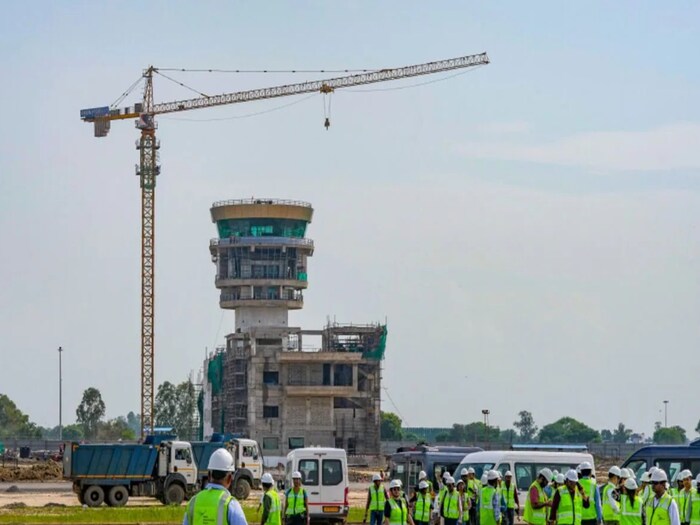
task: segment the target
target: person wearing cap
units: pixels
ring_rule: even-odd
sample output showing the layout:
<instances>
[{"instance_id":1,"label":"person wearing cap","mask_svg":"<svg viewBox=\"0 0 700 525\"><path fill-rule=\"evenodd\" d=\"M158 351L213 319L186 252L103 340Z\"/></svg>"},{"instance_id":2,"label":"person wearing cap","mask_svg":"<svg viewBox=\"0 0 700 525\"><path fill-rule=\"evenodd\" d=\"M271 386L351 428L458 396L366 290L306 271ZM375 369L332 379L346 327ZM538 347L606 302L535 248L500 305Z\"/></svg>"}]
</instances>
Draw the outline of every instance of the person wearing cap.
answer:
<instances>
[{"instance_id":1,"label":"person wearing cap","mask_svg":"<svg viewBox=\"0 0 700 525\"><path fill-rule=\"evenodd\" d=\"M592 504L582 510L581 525L597 525L602 523L602 508L600 494L596 483L592 476L593 475L591 462L585 461L579 465L580 471L579 482L583 489L583 493L587 495Z\"/></svg>"},{"instance_id":2,"label":"person wearing cap","mask_svg":"<svg viewBox=\"0 0 700 525\"><path fill-rule=\"evenodd\" d=\"M417 492L416 490L409 503L413 510L413 520L416 525L427 525L430 523L432 504L432 496L429 490L429 483L424 479L419 482Z\"/></svg>"},{"instance_id":3,"label":"person wearing cap","mask_svg":"<svg viewBox=\"0 0 700 525\"><path fill-rule=\"evenodd\" d=\"M218 448L211 456L208 464L209 480L205 488L189 500L183 521L183 525L196 525L213 524L220 525L218 517L226 516L228 525L247 525L247 521L241 505L229 492L235 470L233 457L229 451L224 448Z\"/></svg>"},{"instance_id":4,"label":"person wearing cap","mask_svg":"<svg viewBox=\"0 0 700 525\"><path fill-rule=\"evenodd\" d=\"M651 497L652 493L650 482L650 476L651 478L650 470L642 474L640 479L641 485L638 490L638 493L641 498L643 503L644 503Z\"/></svg>"},{"instance_id":5,"label":"person wearing cap","mask_svg":"<svg viewBox=\"0 0 700 525\"><path fill-rule=\"evenodd\" d=\"M450 475L445 481L446 489L440 501L439 511L445 525L455 525L461 518L461 507L460 496L455 487L455 480Z\"/></svg>"},{"instance_id":6,"label":"person wearing cap","mask_svg":"<svg viewBox=\"0 0 700 525\"><path fill-rule=\"evenodd\" d=\"M482 488L479 503L479 519L480 525L497 525L500 521L500 499L497 492L498 476L498 472L493 470L489 470L486 475L487 479L487 483Z\"/></svg>"},{"instance_id":7,"label":"person wearing cap","mask_svg":"<svg viewBox=\"0 0 700 525\"><path fill-rule=\"evenodd\" d=\"M389 486L390 496L385 503L384 516L384 525L415 525L410 514L405 498L401 494L402 485L399 479L395 479L390 482Z\"/></svg>"},{"instance_id":8,"label":"person wearing cap","mask_svg":"<svg viewBox=\"0 0 700 525\"><path fill-rule=\"evenodd\" d=\"M505 471L504 482L502 489L502 495L504 511L504 525L514 525L516 513L519 514L520 506L518 496L518 491L513 480L513 476L511 471Z\"/></svg>"},{"instance_id":9,"label":"person wearing cap","mask_svg":"<svg viewBox=\"0 0 700 525\"><path fill-rule=\"evenodd\" d=\"M270 473L266 473L262 475L261 481L264 493L263 496L262 510L261 525L281 525L281 507L279 495L273 487L274 481Z\"/></svg>"},{"instance_id":10,"label":"person wearing cap","mask_svg":"<svg viewBox=\"0 0 700 525\"><path fill-rule=\"evenodd\" d=\"M310 521L310 516L308 506L308 496L305 490L301 485L301 473L297 471L292 473L292 480L293 486L286 491L283 513L285 517L285 525L309 525Z\"/></svg>"},{"instance_id":11,"label":"person wearing cap","mask_svg":"<svg viewBox=\"0 0 700 525\"><path fill-rule=\"evenodd\" d=\"M464 524L468 523L470 519L469 512L471 504L469 496L466 490L466 483L464 479L459 479L456 484L456 489L459 494L461 509L461 515L460 519L458 523Z\"/></svg>"},{"instance_id":12,"label":"person wearing cap","mask_svg":"<svg viewBox=\"0 0 700 525\"><path fill-rule=\"evenodd\" d=\"M608 482L603 488L602 500L603 502L602 508L603 520L606 525L611 524L618 525L620 518L620 510L618 502L619 496L618 487L620 478L622 473L619 467L613 465L608 472Z\"/></svg>"},{"instance_id":13,"label":"person wearing cap","mask_svg":"<svg viewBox=\"0 0 700 525\"><path fill-rule=\"evenodd\" d=\"M676 500L679 508L679 517L682 525L690 525L690 517L692 505L692 496L693 492L692 481L692 475L691 471L686 469L679 474L679 478L682 484L682 488L678 492Z\"/></svg>"},{"instance_id":14,"label":"person wearing cap","mask_svg":"<svg viewBox=\"0 0 700 525\"><path fill-rule=\"evenodd\" d=\"M441 481L442 481L435 499L434 511L434 515L435 521L439 523L440 517L440 512L441 506L444 496L448 489L447 484L447 480L451 477L449 473L444 469L441 477Z\"/></svg>"},{"instance_id":15,"label":"person wearing cap","mask_svg":"<svg viewBox=\"0 0 700 525\"><path fill-rule=\"evenodd\" d=\"M476 478L475 470L472 466L467 469L467 482L466 489L470 501L469 512L469 520L472 525L478 525L478 508L477 504L481 488L479 482Z\"/></svg>"},{"instance_id":16,"label":"person wearing cap","mask_svg":"<svg viewBox=\"0 0 700 525\"><path fill-rule=\"evenodd\" d=\"M431 497L434 497L435 493L433 489L433 485L432 481L428 479L427 473L424 471L420 471L418 477L418 484L420 484L420 481L425 481L428 485L428 491L431 495Z\"/></svg>"},{"instance_id":17,"label":"person wearing cap","mask_svg":"<svg viewBox=\"0 0 700 525\"><path fill-rule=\"evenodd\" d=\"M552 499L549 519L550 523L555 523L558 525L580 525L583 513L583 509L591 505L588 495L584 494L583 488L579 482L578 474L575 470L569 469L564 476L564 484L558 487Z\"/></svg>"},{"instance_id":18,"label":"person wearing cap","mask_svg":"<svg viewBox=\"0 0 700 525\"><path fill-rule=\"evenodd\" d=\"M530 525L546 525L547 508L551 507L551 502L548 498L544 489L552 481L552 473L550 469L544 468L538 474L537 478L530 486L528 490L528 497L525 503L523 518L526 523Z\"/></svg>"},{"instance_id":19,"label":"person wearing cap","mask_svg":"<svg viewBox=\"0 0 700 525\"><path fill-rule=\"evenodd\" d=\"M629 477L624 483L621 489L620 502L620 525L643 525L643 517L642 513L644 504L641 497L637 492L638 487L634 477Z\"/></svg>"},{"instance_id":20,"label":"person wearing cap","mask_svg":"<svg viewBox=\"0 0 700 525\"><path fill-rule=\"evenodd\" d=\"M385 511L385 506L388 499L388 496L384 487L381 483L382 477L378 474L374 474L372 477L372 483L370 486L369 485L364 517L362 523L366 523L368 514L369 512L370 520L370 525L380 525Z\"/></svg>"},{"instance_id":21,"label":"person wearing cap","mask_svg":"<svg viewBox=\"0 0 700 525\"><path fill-rule=\"evenodd\" d=\"M646 518L646 525L680 525L678 506L666 489L668 478L666 472L662 469L657 469L651 473L651 483L653 495L645 504L644 510Z\"/></svg>"}]
</instances>

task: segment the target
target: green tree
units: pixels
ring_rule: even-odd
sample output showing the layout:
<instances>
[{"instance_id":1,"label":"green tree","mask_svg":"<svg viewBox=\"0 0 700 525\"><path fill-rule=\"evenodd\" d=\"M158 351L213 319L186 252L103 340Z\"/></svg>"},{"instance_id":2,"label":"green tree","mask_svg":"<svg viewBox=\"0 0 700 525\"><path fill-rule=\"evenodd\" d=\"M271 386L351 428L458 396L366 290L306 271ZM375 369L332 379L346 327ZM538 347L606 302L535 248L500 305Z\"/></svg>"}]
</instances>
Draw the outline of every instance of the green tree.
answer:
<instances>
[{"instance_id":1,"label":"green tree","mask_svg":"<svg viewBox=\"0 0 700 525\"><path fill-rule=\"evenodd\" d=\"M176 386L168 381L166 381L158 386L154 403L155 419L155 425L161 427L175 427L178 408L177 403L177 397Z\"/></svg>"},{"instance_id":2,"label":"green tree","mask_svg":"<svg viewBox=\"0 0 700 525\"><path fill-rule=\"evenodd\" d=\"M450 431L450 441L465 443L498 441L501 433L499 427L487 426L482 422L474 422L464 425L455 423Z\"/></svg>"},{"instance_id":3,"label":"green tree","mask_svg":"<svg viewBox=\"0 0 700 525\"><path fill-rule=\"evenodd\" d=\"M136 439L136 434L129 426L127 420L123 415L106 422L99 422L97 428L97 439L104 441L108 441L123 440L132 441Z\"/></svg>"},{"instance_id":4,"label":"green tree","mask_svg":"<svg viewBox=\"0 0 700 525\"><path fill-rule=\"evenodd\" d=\"M138 435L141 430L141 414L136 414L131 410L126 417L127 423L129 427L134 433L134 435Z\"/></svg>"},{"instance_id":5,"label":"green tree","mask_svg":"<svg viewBox=\"0 0 700 525\"><path fill-rule=\"evenodd\" d=\"M10 398L4 394L0 394L0 438L18 437L27 438L41 438L41 429L35 424L29 421L29 416L21 412Z\"/></svg>"},{"instance_id":6,"label":"green tree","mask_svg":"<svg viewBox=\"0 0 700 525\"><path fill-rule=\"evenodd\" d=\"M97 388L91 387L84 391L81 403L76 410L77 422L82 425L85 438L92 439L96 436L98 424L105 413L105 405L100 392Z\"/></svg>"},{"instance_id":7,"label":"green tree","mask_svg":"<svg viewBox=\"0 0 700 525\"><path fill-rule=\"evenodd\" d=\"M699 434L700 434L700 421L699 419L698 423L695 428L695 432Z\"/></svg>"},{"instance_id":8,"label":"green tree","mask_svg":"<svg viewBox=\"0 0 700 525\"><path fill-rule=\"evenodd\" d=\"M614 443L625 443L629 440L631 435L633 434L633 430L625 427L624 423L619 423L617 428L613 432L612 438Z\"/></svg>"},{"instance_id":9,"label":"green tree","mask_svg":"<svg viewBox=\"0 0 700 525\"><path fill-rule=\"evenodd\" d=\"M653 435L653 442L656 444L684 444L686 441L686 432L681 426L675 426L671 427L661 427L656 430Z\"/></svg>"},{"instance_id":10,"label":"green tree","mask_svg":"<svg viewBox=\"0 0 700 525\"><path fill-rule=\"evenodd\" d=\"M498 440L505 443L514 443L518 441L518 433L513 429L507 429L501 431Z\"/></svg>"},{"instance_id":11,"label":"green tree","mask_svg":"<svg viewBox=\"0 0 700 525\"><path fill-rule=\"evenodd\" d=\"M607 429L603 429L600 433L601 435L601 439L604 443L608 443L613 442L613 432Z\"/></svg>"},{"instance_id":12,"label":"green tree","mask_svg":"<svg viewBox=\"0 0 700 525\"><path fill-rule=\"evenodd\" d=\"M450 433L448 432L441 432L437 434L436 433L435 440L437 443L442 443L449 442L450 440Z\"/></svg>"},{"instance_id":13,"label":"green tree","mask_svg":"<svg viewBox=\"0 0 700 525\"><path fill-rule=\"evenodd\" d=\"M589 427L583 423L571 417L563 417L557 421L544 426L539 433L539 441L542 443L585 443L593 441L600 441L601 438L599 432Z\"/></svg>"},{"instance_id":14,"label":"green tree","mask_svg":"<svg viewBox=\"0 0 700 525\"><path fill-rule=\"evenodd\" d=\"M528 411L523 410L518 413L519 419L513 423L514 427L518 430L520 440L523 442L532 442L537 434L538 428L535 424L532 414Z\"/></svg>"},{"instance_id":15,"label":"green tree","mask_svg":"<svg viewBox=\"0 0 700 525\"><path fill-rule=\"evenodd\" d=\"M175 427L180 438L186 440L191 440L195 438L198 430L195 426L195 413L197 409L194 385L189 379L176 386L175 393L177 400L177 408L175 416Z\"/></svg>"},{"instance_id":16,"label":"green tree","mask_svg":"<svg viewBox=\"0 0 700 525\"><path fill-rule=\"evenodd\" d=\"M382 440L391 441L398 441L402 439L402 422L398 415L390 412L385 412L381 411L381 419L380 434Z\"/></svg>"},{"instance_id":17,"label":"green tree","mask_svg":"<svg viewBox=\"0 0 700 525\"><path fill-rule=\"evenodd\" d=\"M63 440L70 441L79 441L83 439L84 435L82 426L77 424L72 424L63 426L62 433ZM41 428L41 439L58 439L60 434L59 425L52 428Z\"/></svg>"}]
</instances>

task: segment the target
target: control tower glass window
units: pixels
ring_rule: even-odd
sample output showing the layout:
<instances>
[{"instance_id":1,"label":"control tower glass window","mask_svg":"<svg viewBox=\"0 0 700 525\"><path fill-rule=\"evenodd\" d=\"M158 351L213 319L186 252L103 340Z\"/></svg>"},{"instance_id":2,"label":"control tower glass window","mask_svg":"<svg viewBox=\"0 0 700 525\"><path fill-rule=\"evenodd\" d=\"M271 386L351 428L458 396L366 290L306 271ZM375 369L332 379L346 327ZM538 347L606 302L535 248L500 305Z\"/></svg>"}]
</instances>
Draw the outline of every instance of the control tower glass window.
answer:
<instances>
[{"instance_id":1,"label":"control tower glass window","mask_svg":"<svg viewBox=\"0 0 700 525\"><path fill-rule=\"evenodd\" d=\"M239 237L277 237L304 238L307 222L302 220L286 219L258 218L249 218L247 219L226 219L217 221L218 234L220 238Z\"/></svg>"}]
</instances>

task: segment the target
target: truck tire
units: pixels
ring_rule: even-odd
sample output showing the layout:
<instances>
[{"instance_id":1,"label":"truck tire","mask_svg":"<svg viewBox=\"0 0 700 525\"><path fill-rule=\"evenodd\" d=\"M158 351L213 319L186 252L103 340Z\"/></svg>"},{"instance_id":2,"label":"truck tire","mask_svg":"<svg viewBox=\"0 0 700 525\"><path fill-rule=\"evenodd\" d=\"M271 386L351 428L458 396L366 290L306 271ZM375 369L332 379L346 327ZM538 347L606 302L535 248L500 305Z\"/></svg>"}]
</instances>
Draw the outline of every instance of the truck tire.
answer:
<instances>
[{"instance_id":1,"label":"truck tire","mask_svg":"<svg viewBox=\"0 0 700 525\"><path fill-rule=\"evenodd\" d=\"M164 498L164 503L168 505L180 505L184 500L185 495L185 491L183 487L178 483L172 483L165 489Z\"/></svg>"},{"instance_id":2,"label":"truck tire","mask_svg":"<svg viewBox=\"0 0 700 525\"><path fill-rule=\"evenodd\" d=\"M233 496L234 495L237 500L241 501L247 499L250 494L251 488L250 483L245 479L240 478L236 482Z\"/></svg>"},{"instance_id":3,"label":"truck tire","mask_svg":"<svg viewBox=\"0 0 700 525\"><path fill-rule=\"evenodd\" d=\"M109 506L114 507L119 507L123 506L127 503L129 496L128 489L124 486L118 485L111 488L108 493L107 498L107 502Z\"/></svg>"},{"instance_id":4,"label":"truck tire","mask_svg":"<svg viewBox=\"0 0 700 525\"><path fill-rule=\"evenodd\" d=\"M83 499L85 504L90 507L99 507L104 501L104 491L102 487L97 485L92 485L87 487L83 493Z\"/></svg>"}]
</instances>

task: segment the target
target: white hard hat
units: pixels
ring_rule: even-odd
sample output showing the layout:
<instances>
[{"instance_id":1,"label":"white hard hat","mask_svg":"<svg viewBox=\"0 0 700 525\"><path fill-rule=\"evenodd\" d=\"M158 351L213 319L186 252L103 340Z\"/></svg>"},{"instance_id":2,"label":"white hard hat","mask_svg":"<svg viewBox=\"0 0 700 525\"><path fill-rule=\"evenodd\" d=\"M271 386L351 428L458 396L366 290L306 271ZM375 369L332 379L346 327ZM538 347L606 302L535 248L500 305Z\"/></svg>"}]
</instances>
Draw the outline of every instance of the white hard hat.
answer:
<instances>
[{"instance_id":1,"label":"white hard hat","mask_svg":"<svg viewBox=\"0 0 700 525\"><path fill-rule=\"evenodd\" d=\"M264 473L261 479L261 482L264 484L273 484L274 482L272 475L269 473Z\"/></svg>"},{"instance_id":2,"label":"white hard hat","mask_svg":"<svg viewBox=\"0 0 700 525\"><path fill-rule=\"evenodd\" d=\"M683 480L688 478L692 478L692 474L690 470L686 469L683 469L679 474L677 480Z\"/></svg>"},{"instance_id":3,"label":"white hard hat","mask_svg":"<svg viewBox=\"0 0 700 525\"><path fill-rule=\"evenodd\" d=\"M625 481L624 486L626 489L631 490L635 490L639 487L638 486L634 478L630 477Z\"/></svg>"},{"instance_id":4,"label":"white hard hat","mask_svg":"<svg viewBox=\"0 0 700 525\"><path fill-rule=\"evenodd\" d=\"M699 473L696 479L696 482L699 483L700 483L700 475Z\"/></svg>"},{"instance_id":5,"label":"white hard hat","mask_svg":"<svg viewBox=\"0 0 700 525\"><path fill-rule=\"evenodd\" d=\"M576 471L572 469L571 469L569 470L568 470L565 476L567 481L577 482L580 480Z\"/></svg>"},{"instance_id":6,"label":"white hard hat","mask_svg":"<svg viewBox=\"0 0 700 525\"><path fill-rule=\"evenodd\" d=\"M399 479L394 480L397 482L399 487L401 488L403 485L402 481L403 480Z\"/></svg>"},{"instance_id":7,"label":"white hard hat","mask_svg":"<svg viewBox=\"0 0 700 525\"><path fill-rule=\"evenodd\" d=\"M651 475L649 472L645 472L641 475L641 479L640 477L641 482L647 482L647 483L651 481Z\"/></svg>"},{"instance_id":8,"label":"white hard hat","mask_svg":"<svg viewBox=\"0 0 700 525\"><path fill-rule=\"evenodd\" d=\"M375 481L380 481L382 480L381 476L377 473L375 473L376 474L373 474L372 479L373 483Z\"/></svg>"},{"instance_id":9,"label":"white hard hat","mask_svg":"<svg viewBox=\"0 0 700 525\"><path fill-rule=\"evenodd\" d=\"M294 479L302 479L302 476L300 472L298 471L294 471L292 474L291 478Z\"/></svg>"},{"instance_id":10,"label":"white hard hat","mask_svg":"<svg viewBox=\"0 0 700 525\"><path fill-rule=\"evenodd\" d=\"M558 473L555 478L555 482L560 485L565 483L565 478L564 474Z\"/></svg>"},{"instance_id":11,"label":"white hard hat","mask_svg":"<svg viewBox=\"0 0 700 525\"><path fill-rule=\"evenodd\" d=\"M460 476L465 476L469 473L467 468L462 468L460 474Z\"/></svg>"},{"instance_id":12,"label":"white hard hat","mask_svg":"<svg viewBox=\"0 0 700 525\"><path fill-rule=\"evenodd\" d=\"M625 468L621 468L623 469L620 469L620 477L624 479L630 478L631 477L631 473L629 469Z\"/></svg>"},{"instance_id":13,"label":"white hard hat","mask_svg":"<svg viewBox=\"0 0 700 525\"><path fill-rule=\"evenodd\" d=\"M497 480L499 477L499 472L498 472L494 470L489 470L487 474L487 481Z\"/></svg>"},{"instance_id":14,"label":"white hard hat","mask_svg":"<svg viewBox=\"0 0 700 525\"><path fill-rule=\"evenodd\" d=\"M553 477L553 473L552 472L549 468L546 467L541 470L540 471L538 475L539 475L543 476L546 480L547 482L551 482Z\"/></svg>"},{"instance_id":15,"label":"white hard hat","mask_svg":"<svg viewBox=\"0 0 700 525\"><path fill-rule=\"evenodd\" d=\"M446 480L449 476L450 478L450 476L449 472L445 471L442 476L443 480Z\"/></svg>"},{"instance_id":16,"label":"white hard hat","mask_svg":"<svg viewBox=\"0 0 700 525\"><path fill-rule=\"evenodd\" d=\"M419 490L427 489L429 486L429 485L426 480L421 480L419 484L418 485Z\"/></svg>"},{"instance_id":17,"label":"white hard hat","mask_svg":"<svg viewBox=\"0 0 700 525\"><path fill-rule=\"evenodd\" d=\"M488 481L487 472L484 472L481 477L480 480L481 484L484 485L488 484Z\"/></svg>"},{"instance_id":18,"label":"white hard hat","mask_svg":"<svg viewBox=\"0 0 700 525\"><path fill-rule=\"evenodd\" d=\"M418 477L419 480L427 479L427 475L425 471L420 471Z\"/></svg>"},{"instance_id":19,"label":"white hard hat","mask_svg":"<svg viewBox=\"0 0 700 525\"><path fill-rule=\"evenodd\" d=\"M649 470L648 472L652 475L655 470L658 470L658 467L656 466L652 466Z\"/></svg>"},{"instance_id":20,"label":"white hard hat","mask_svg":"<svg viewBox=\"0 0 700 525\"><path fill-rule=\"evenodd\" d=\"M456 485L459 486L460 484L464 485L465 484L464 480L460 478L460 479L456 481Z\"/></svg>"},{"instance_id":21,"label":"white hard hat","mask_svg":"<svg viewBox=\"0 0 700 525\"><path fill-rule=\"evenodd\" d=\"M506 470L504 477L511 477L513 476L512 472L508 470L507 472Z\"/></svg>"},{"instance_id":22,"label":"white hard hat","mask_svg":"<svg viewBox=\"0 0 700 525\"><path fill-rule=\"evenodd\" d=\"M228 472L232 472L235 470L234 459L230 452L224 448L219 448L212 453L208 463L208 470Z\"/></svg>"},{"instance_id":23,"label":"white hard hat","mask_svg":"<svg viewBox=\"0 0 700 525\"><path fill-rule=\"evenodd\" d=\"M555 477L559 474L559 471L555 469L552 472L552 476Z\"/></svg>"},{"instance_id":24,"label":"white hard hat","mask_svg":"<svg viewBox=\"0 0 700 525\"><path fill-rule=\"evenodd\" d=\"M592 466L590 462L586 461L585 461L580 464L580 469L583 470L592 470Z\"/></svg>"},{"instance_id":25,"label":"white hard hat","mask_svg":"<svg viewBox=\"0 0 700 525\"><path fill-rule=\"evenodd\" d=\"M401 484L400 480L396 479L395 479L391 481L389 485L389 489L400 488L401 488Z\"/></svg>"},{"instance_id":26,"label":"white hard hat","mask_svg":"<svg viewBox=\"0 0 700 525\"><path fill-rule=\"evenodd\" d=\"M445 483L449 485L450 484L455 484L455 480L452 476L448 476L445 480Z\"/></svg>"},{"instance_id":27,"label":"white hard hat","mask_svg":"<svg viewBox=\"0 0 700 525\"><path fill-rule=\"evenodd\" d=\"M575 470L578 474L580 472L582 467L581 468L581 464L578 464L575 469Z\"/></svg>"},{"instance_id":28,"label":"white hard hat","mask_svg":"<svg viewBox=\"0 0 700 525\"><path fill-rule=\"evenodd\" d=\"M651 475L651 481L654 482L667 482L668 478L666 472L662 469L657 468Z\"/></svg>"},{"instance_id":29,"label":"white hard hat","mask_svg":"<svg viewBox=\"0 0 700 525\"><path fill-rule=\"evenodd\" d=\"M620 468L616 466L611 466L608 472L609 475L614 475L618 477L622 476L621 475L621 471Z\"/></svg>"},{"instance_id":30,"label":"white hard hat","mask_svg":"<svg viewBox=\"0 0 700 525\"><path fill-rule=\"evenodd\" d=\"M473 467L469 467L467 470L467 473L470 474L475 474L475 469Z\"/></svg>"}]
</instances>

